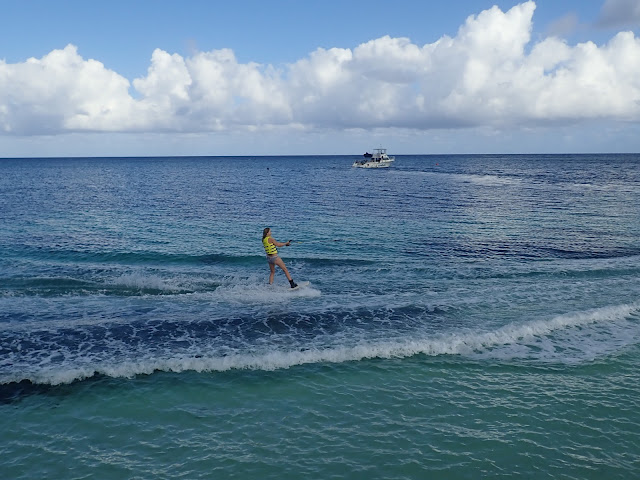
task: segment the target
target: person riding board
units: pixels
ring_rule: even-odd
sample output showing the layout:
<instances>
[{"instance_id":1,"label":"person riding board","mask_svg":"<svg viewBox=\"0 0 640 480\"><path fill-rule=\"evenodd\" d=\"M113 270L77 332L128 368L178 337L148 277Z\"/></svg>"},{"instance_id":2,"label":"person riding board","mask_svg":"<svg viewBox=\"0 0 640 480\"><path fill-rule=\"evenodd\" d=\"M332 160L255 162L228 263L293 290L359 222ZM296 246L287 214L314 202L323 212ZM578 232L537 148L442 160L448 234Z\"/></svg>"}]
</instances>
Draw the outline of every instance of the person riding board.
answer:
<instances>
[{"instance_id":1,"label":"person riding board","mask_svg":"<svg viewBox=\"0 0 640 480\"><path fill-rule=\"evenodd\" d=\"M277 242L271 235L271 229L268 227L263 230L263 236L262 241L267 257L268 264L270 269L269 284L273 284L276 264L284 272L290 284L291 288L296 288L298 285L294 282L283 261L278 255L277 247L290 246L291 242L290 240L285 243Z\"/></svg>"}]
</instances>

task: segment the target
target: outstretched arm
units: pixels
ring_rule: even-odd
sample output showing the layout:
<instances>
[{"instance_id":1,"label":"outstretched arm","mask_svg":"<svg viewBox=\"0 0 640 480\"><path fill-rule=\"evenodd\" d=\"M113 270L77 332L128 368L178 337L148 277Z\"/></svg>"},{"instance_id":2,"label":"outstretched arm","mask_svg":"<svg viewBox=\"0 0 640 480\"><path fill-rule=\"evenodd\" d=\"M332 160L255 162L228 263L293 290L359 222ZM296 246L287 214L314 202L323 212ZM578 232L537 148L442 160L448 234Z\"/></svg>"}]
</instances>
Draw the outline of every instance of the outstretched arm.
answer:
<instances>
[{"instance_id":1,"label":"outstretched arm","mask_svg":"<svg viewBox=\"0 0 640 480\"><path fill-rule=\"evenodd\" d=\"M269 240L269 242L273 244L277 247L289 246L291 243L290 239L288 242L284 243L279 242L272 237L270 237Z\"/></svg>"}]
</instances>

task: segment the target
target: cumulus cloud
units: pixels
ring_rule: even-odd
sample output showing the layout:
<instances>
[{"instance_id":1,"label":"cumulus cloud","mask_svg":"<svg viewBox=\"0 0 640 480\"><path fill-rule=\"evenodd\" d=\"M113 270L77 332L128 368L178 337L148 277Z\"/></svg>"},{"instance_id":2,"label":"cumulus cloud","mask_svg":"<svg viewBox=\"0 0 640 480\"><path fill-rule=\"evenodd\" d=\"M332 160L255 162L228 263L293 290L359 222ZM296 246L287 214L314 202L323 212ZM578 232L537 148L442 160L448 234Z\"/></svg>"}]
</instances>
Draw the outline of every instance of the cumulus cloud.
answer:
<instances>
[{"instance_id":1,"label":"cumulus cloud","mask_svg":"<svg viewBox=\"0 0 640 480\"><path fill-rule=\"evenodd\" d=\"M444 36L432 44L416 45L407 38L380 37L352 48L318 49L295 63L282 67L238 62L232 50L226 49L194 53L187 58L158 49L153 52L146 76L130 81L95 60L84 60L73 45L52 52L42 58L13 64L0 61L0 133L21 135L81 131L205 132L240 129L299 128L400 128L421 129L489 126L494 128L555 123L570 123L601 118L636 122L640 120L640 40L630 32L620 32L602 47L590 42L572 45L555 36L536 43L531 40L535 2L528 1L503 12L497 6L468 18L454 37ZM606 6L632 5L621 0L609 0Z\"/></svg>"},{"instance_id":2,"label":"cumulus cloud","mask_svg":"<svg viewBox=\"0 0 640 480\"><path fill-rule=\"evenodd\" d=\"M136 107L128 93L129 83L125 78L105 68L103 64L94 60L84 60L78 55L76 47L70 45L62 50L55 50L40 59L31 58L21 64L9 64L0 60L0 128L3 132L22 134L37 134L56 133L69 130L103 130L113 128L117 125L127 128L131 126L129 113Z\"/></svg>"}]
</instances>

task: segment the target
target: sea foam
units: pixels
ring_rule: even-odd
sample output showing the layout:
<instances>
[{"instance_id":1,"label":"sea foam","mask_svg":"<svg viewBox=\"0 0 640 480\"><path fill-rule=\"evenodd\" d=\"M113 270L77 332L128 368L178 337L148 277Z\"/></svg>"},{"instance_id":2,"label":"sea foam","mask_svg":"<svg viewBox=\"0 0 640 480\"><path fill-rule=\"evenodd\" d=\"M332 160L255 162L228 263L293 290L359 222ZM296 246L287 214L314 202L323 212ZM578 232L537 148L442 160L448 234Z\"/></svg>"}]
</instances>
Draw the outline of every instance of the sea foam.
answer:
<instances>
[{"instance_id":1,"label":"sea foam","mask_svg":"<svg viewBox=\"0 0 640 480\"><path fill-rule=\"evenodd\" d=\"M180 372L188 371L205 372L218 372L243 369L273 371L307 364L352 362L373 359L405 358L420 355L430 356L451 355L477 359L489 359L501 361L520 359L527 361L572 363L591 360L598 355L605 355L640 340L640 326L638 322L640 304L628 304L560 315L549 319L519 324L515 323L490 331L462 331L431 335L404 337L374 340L340 337L342 343L326 344L315 342L294 348L267 342L229 350L223 356L218 352L207 353L207 347L203 346L180 352L171 349L155 348L152 354L147 350L116 352L112 355L82 356L65 351L58 352L65 358L63 362L55 366L40 358L39 365L26 365L21 376L14 368L10 374L0 376L0 383L19 382L23 380L46 384L64 384L98 375L128 378L157 371Z\"/></svg>"}]
</instances>

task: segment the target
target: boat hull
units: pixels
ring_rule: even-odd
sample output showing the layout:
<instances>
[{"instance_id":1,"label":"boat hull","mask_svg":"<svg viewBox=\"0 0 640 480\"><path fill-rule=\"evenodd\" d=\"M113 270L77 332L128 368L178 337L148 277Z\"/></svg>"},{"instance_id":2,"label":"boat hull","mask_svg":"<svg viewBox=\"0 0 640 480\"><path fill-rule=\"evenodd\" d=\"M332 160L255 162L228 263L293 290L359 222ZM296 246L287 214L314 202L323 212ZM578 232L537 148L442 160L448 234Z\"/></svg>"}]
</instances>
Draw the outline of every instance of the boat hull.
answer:
<instances>
[{"instance_id":1,"label":"boat hull","mask_svg":"<svg viewBox=\"0 0 640 480\"><path fill-rule=\"evenodd\" d=\"M352 166L358 168L388 168L391 164L391 162L366 162L362 163L358 162L354 162Z\"/></svg>"}]
</instances>

